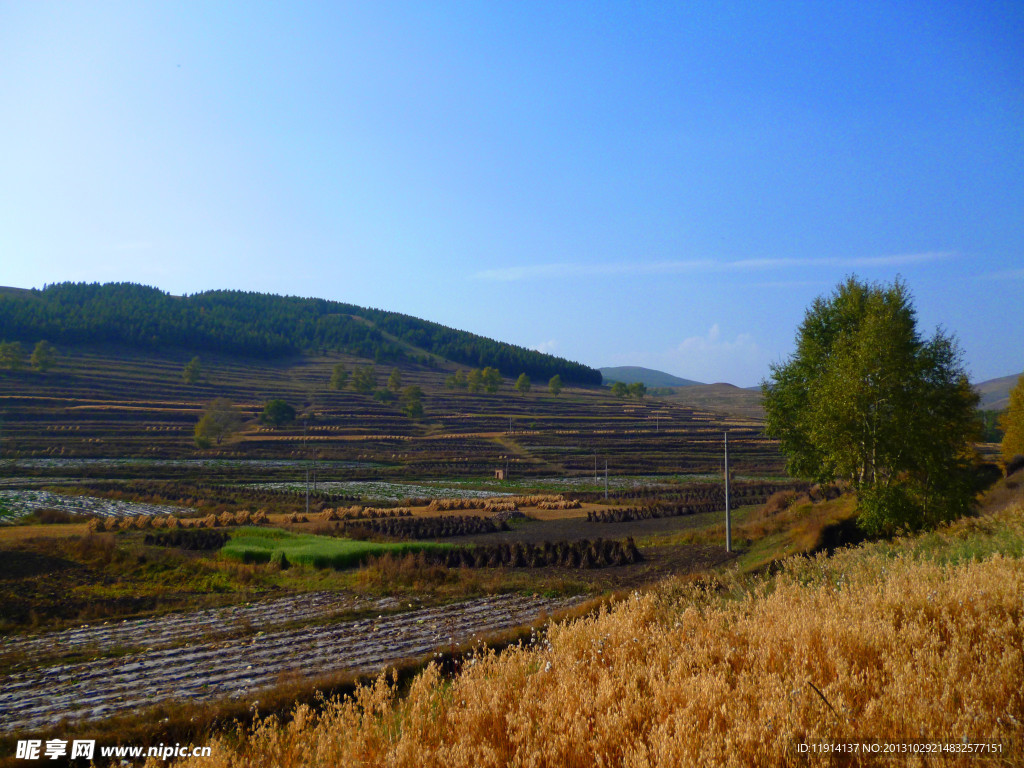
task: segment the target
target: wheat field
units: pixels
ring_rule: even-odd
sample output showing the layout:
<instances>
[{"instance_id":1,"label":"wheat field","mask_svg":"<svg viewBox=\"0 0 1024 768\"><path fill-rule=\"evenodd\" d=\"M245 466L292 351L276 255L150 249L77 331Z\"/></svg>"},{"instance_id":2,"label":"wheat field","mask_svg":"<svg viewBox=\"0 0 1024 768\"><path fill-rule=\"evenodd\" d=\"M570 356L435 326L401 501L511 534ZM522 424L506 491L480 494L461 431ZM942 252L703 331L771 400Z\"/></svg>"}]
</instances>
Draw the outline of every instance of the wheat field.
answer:
<instances>
[{"instance_id":1,"label":"wheat field","mask_svg":"<svg viewBox=\"0 0 1024 768\"><path fill-rule=\"evenodd\" d=\"M213 743L213 757L195 761L195 766L517 766L521 767L827 765L877 764L875 756L813 756L800 752L801 743L878 741L999 742L1002 752L996 761L949 754L926 759L907 755L888 765L1020 765L1024 703L1024 561L998 553L971 554L963 548L979 536L1024 541L1024 509L1019 504L993 517L959 523L924 539L844 551L832 557L790 558L776 575L742 582L668 580L592 616L552 626L529 642L497 654L483 649L450 678L431 665L402 692L383 676L351 697L316 708L299 707L285 723L272 717ZM936 537L944 538L950 546L935 548Z\"/></svg>"}]
</instances>

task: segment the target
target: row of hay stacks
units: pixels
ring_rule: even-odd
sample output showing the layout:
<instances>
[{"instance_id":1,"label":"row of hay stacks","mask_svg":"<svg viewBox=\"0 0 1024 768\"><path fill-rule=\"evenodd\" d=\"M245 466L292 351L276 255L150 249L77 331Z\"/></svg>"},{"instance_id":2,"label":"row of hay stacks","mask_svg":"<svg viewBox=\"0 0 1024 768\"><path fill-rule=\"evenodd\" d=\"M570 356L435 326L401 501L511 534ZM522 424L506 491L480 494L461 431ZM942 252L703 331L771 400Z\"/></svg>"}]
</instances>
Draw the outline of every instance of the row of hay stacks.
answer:
<instances>
[{"instance_id":1,"label":"row of hay stacks","mask_svg":"<svg viewBox=\"0 0 1024 768\"><path fill-rule=\"evenodd\" d=\"M412 510L407 507L386 508L364 507L358 505L345 508L332 508L324 509L316 515L316 519L323 521L338 521L364 519L377 519L397 517L412 517Z\"/></svg>"},{"instance_id":2,"label":"row of hay stacks","mask_svg":"<svg viewBox=\"0 0 1024 768\"><path fill-rule=\"evenodd\" d=\"M579 501L575 499L560 499L540 502L536 505L539 509L552 510L563 510L578 509L582 506Z\"/></svg>"},{"instance_id":3,"label":"row of hay stacks","mask_svg":"<svg viewBox=\"0 0 1024 768\"><path fill-rule=\"evenodd\" d=\"M575 509L580 507L579 501L574 499L566 499L563 495L543 494L532 495L510 496L486 498L447 498L435 499L429 504L428 509L434 511L476 510L481 509L491 513L513 511L521 507L537 507L543 509Z\"/></svg>"},{"instance_id":4,"label":"row of hay stacks","mask_svg":"<svg viewBox=\"0 0 1024 768\"><path fill-rule=\"evenodd\" d=\"M212 528L245 525L260 525L269 523L269 519L264 509L253 513L246 510L235 512L224 512L219 515L210 514L202 518L181 518L171 515L166 516L142 515L127 517L91 518L87 524L90 531L95 533L134 530L197 528Z\"/></svg>"}]
</instances>

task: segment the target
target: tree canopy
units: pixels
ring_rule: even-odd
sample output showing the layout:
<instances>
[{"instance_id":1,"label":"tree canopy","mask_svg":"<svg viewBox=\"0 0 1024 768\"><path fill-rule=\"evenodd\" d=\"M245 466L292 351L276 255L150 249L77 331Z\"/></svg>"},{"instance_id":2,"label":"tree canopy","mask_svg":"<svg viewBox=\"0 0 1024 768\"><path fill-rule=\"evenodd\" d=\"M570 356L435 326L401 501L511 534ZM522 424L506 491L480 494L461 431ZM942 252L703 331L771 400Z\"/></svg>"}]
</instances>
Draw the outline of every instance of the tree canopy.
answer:
<instances>
[{"instance_id":1,"label":"tree canopy","mask_svg":"<svg viewBox=\"0 0 1024 768\"><path fill-rule=\"evenodd\" d=\"M294 421L296 417L296 409L282 399L275 398L266 403L260 417L260 422L267 425L274 426L282 426L290 423Z\"/></svg>"},{"instance_id":2,"label":"tree canopy","mask_svg":"<svg viewBox=\"0 0 1024 768\"><path fill-rule=\"evenodd\" d=\"M515 389L523 395L531 390L531 382L526 373L522 373L517 379L514 385Z\"/></svg>"},{"instance_id":3,"label":"tree canopy","mask_svg":"<svg viewBox=\"0 0 1024 768\"><path fill-rule=\"evenodd\" d=\"M411 418L417 419L423 416L424 410L423 404L424 392L419 386L411 385L404 388L401 398L403 412Z\"/></svg>"},{"instance_id":4,"label":"tree canopy","mask_svg":"<svg viewBox=\"0 0 1024 768\"><path fill-rule=\"evenodd\" d=\"M372 366L365 366L357 369L351 379L353 388L358 392L364 394L369 394L373 392L376 386L376 378L374 370Z\"/></svg>"},{"instance_id":5,"label":"tree canopy","mask_svg":"<svg viewBox=\"0 0 1024 768\"><path fill-rule=\"evenodd\" d=\"M182 374L183 381L187 383L193 384L198 382L202 375L201 361L199 357L195 356L184 366Z\"/></svg>"},{"instance_id":6,"label":"tree canopy","mask_svg":"<svg viewBox=\"0 0 1024 768\"><path fill-rule=\"evenodd\" d=\"M979 428L975 410L978 398L968 382L956 340L939 330L929 339L923 339L917 329L915 310L905 284L898 280L891 286L862 282L852 276L829 297L815 299L797 333L797 350L787 362L771 366L771 379L762 382L767 434L779 440L791 473L813 477L821 481L848 480L859 495L861 525L871 533L888 533L903 527L918 528L963 514L971 501L971 487L967 477L971 441Z\"/></svg>"},{"instance_id":7,"label":"tree canopy","mask_svg":"<svg viewBox=\"0 0 1024 768\"><path fill-rule=\"evenodd\" d=\"M203 448L209 447L212 442L219 445L224 439L229 437L241 427L243 420L241 412L228 400L224 398L217 398L207 406L195 428L195 441L198 447Z\"/></svg>"},{"instance_id":8,"label":"tree canopy","mask_svg":"<svg viewBox=\"0 0 1024 768\"><path fill-rule=\"evenodd\" d=\"M4 368L10 370L21 370L24 366L24 353L20 342L14 341L0 342L0 368Z\"/></svg>"},{"instance_id":9,"label":"tree canopy","mask_svg":"<svg viewBox=\"0 0 1024 768\"><path fill-rule=\"evenodd\" d=\"M340 390L344 389L347 385L350 377L350 373L342 362L338 362L333 369L330 384L333 389Z\"/></svg>"}]
</instances>

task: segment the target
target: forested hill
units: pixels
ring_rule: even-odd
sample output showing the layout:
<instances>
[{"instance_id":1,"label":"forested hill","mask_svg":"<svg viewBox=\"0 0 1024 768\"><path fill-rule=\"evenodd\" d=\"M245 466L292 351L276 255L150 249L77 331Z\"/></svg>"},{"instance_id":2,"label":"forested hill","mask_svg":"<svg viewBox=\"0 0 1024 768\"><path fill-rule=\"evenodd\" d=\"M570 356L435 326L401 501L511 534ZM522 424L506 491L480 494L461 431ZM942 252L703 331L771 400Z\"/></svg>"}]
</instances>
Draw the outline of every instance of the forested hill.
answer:
<instances>
[{"instance_id":1,"label":"forested hill","mask_svg":"<svg viewBox=\"0 0 1024 768\"><path fill-rule=\"evenodd\" d=\"M601 384L602 376L598 370L544 353L493 340L406 315L325 300L236 291L212 291L179 298L154 288L128 283L95 284L61 283L40 290L0 289L0 339L34 342L40 339L66 344L106 342L155 349L169 346L275 358L310 350L335 350L379 360L396 360L409 355L404 345L395 343L388 335L440 357L474 367L493 366L509 377L523 372L540 380L559 374L565 383Z\"/></svg>"}]
</instances>

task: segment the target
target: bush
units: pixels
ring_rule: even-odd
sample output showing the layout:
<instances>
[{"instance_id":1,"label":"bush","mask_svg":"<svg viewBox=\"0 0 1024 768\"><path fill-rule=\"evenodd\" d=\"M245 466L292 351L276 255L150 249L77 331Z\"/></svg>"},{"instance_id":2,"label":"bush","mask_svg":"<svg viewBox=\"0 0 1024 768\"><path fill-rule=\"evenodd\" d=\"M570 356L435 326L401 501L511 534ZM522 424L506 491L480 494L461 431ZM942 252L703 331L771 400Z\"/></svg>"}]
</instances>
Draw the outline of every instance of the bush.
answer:
<instances>
[{"instance_id":1,"label":"bush","mask_svg":"<svg viewBox=\"0 0 1024 768\"><path fill-rule=\"evenodd\" d=\"M920 527L923 516L920 505L905 486L899 485L882 486L878 485L863 490L859 496L859 524L868 535L891 535L905 527L912 529Z\"/></svg>"},{"instance_id":2,"label":"bush","mask_svg":"<svg viewBox=\"0 0 1024 768\"><path fill-rule=\"evenodd\" d=\"M770 496L762 509L761 514L764 517L774 516L788 509L797 498L796 490L788 489L778 491Z\"/></svg>"}]
</instances>

